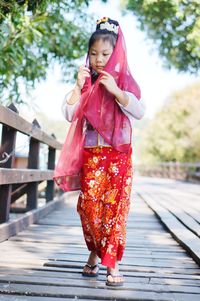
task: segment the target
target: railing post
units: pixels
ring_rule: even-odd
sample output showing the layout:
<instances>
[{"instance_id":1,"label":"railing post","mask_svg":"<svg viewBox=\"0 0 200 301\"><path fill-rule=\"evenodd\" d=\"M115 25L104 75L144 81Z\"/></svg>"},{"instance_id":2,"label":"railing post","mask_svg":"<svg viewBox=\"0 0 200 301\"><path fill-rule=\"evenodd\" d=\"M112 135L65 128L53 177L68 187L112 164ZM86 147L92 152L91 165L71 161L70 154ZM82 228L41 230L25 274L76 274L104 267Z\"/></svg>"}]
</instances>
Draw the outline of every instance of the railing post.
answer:
<instances>
[{"instance_id":1,"label":"railing post","mask_svg":"<svg viewBox=\"0 0 200 301\"><path fill-rule=\"evenodd\" d=\"M28 165L28 169L38 169L39 167L39 158L40 142L33 138L31 138L30 141L29 150ZM32 182L27 185L27 203L26 210L29 210L37 208L38 198L38 182ZM35 118L33 122L32 121L33 126L40 128L40 126L37 120Z\"/></svg>"},{"instance_id":2,"label":"railing post","mask_svg":"<svg viewBox=\"0 0 200 301\"><path fill-rule=\"evenodd\" d=\"M53 170L54 170L55 166L55 162L56 150L54 148L50 147L48 147L48 169ZM52 200L53 200L54 196L54 182L53 180L49 180L48 182L47 180L46 195L46 201L48 202ZM50 135L54 138L56 138L54 134Z\"/></svg>"},{"instance_id":3,"label":"railing post","mask_svg":"<svg viewBox=\"0 0 200 301\"><path fill-rule=\"evenodd\" d=\"M17 134L16 130L5 125L2 128L2 135L0 153L0 160L3 160L3 153L11 154L9 160L4 163L0 164L1 168L12 168L14 161L14 154L16 139L16 134ZM13 185L9 184L7 185L1 185L0 188L0 194L1 198L0 203L0 223L8 222L9 218L10 206L11 198L12 186ZM16 113L18 113L17 109L16 108L12 103L8 108Z\"/></svg>"}]
</instances>

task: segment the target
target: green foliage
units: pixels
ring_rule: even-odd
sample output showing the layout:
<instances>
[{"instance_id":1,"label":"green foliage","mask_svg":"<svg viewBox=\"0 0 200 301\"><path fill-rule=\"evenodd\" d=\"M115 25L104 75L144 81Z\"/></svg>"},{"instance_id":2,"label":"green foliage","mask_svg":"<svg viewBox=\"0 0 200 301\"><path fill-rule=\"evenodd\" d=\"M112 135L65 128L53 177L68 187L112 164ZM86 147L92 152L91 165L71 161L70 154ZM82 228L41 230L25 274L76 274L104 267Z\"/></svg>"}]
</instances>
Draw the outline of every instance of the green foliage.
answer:
<instances>
[{"instance_id":1,"label":"green foliage","mask_svg":"<svg viewBox=\"0 0 200 301\"><path fill-rule=\"evenodd\" d=\"M71 79L76 69L76 60L84 55L86 51L89 32L91 32L91 17L86 14L88 1L78 0L73 1L67 0L59 0L15 1L0 1L0 14L1 18L0 23L0 93L1 103L7 103L11 101L18 103L26 101L21 96L21 91L20 89L24 82L27 94L30 89L34 87L36 82L46 78L47 68L52 67L55 62L59 62L63 72L63 80Z\"/></svg>"},{"instance_id":2,"label":"green foliage","mask_svg":"<svg viewBox=\"0 0 200 301\"><path fill-rule=\"evenodd\" d=\"M125 6L137 17L140 29L146 31L149 38L155 42L159 50L159 54L163 59L165 67L170 68L173 66L180 71L189 72L194 74L198 73L200 66L200 1L198 0L128 0L121 2L125 2Z\"/></svg>"},{"instance_id":3,"label":"green foliage","mask_svg":"<svg viewBox=\"0 0 200 301\"><path fill-rule=\"evenodd\" d=\"M199 110L200 88L200 83L197 83L173 94L160 112L158 112L154 119L150 123L142 138L143 142L142 148L143 152L142 157L144 162L150 163L164 161L194 162L195 162L200 160L200 117Z\"/></svg>"}]
</instances>

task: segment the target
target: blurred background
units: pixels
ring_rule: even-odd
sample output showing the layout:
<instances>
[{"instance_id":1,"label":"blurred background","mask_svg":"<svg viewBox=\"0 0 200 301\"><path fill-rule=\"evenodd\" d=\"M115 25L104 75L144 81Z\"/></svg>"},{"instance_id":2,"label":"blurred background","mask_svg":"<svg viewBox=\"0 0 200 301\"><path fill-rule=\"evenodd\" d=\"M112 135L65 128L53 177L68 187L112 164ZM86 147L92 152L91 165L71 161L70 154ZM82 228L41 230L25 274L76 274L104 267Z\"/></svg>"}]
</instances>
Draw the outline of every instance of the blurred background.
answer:
<instances>
[{"instance_id":1,"label":"blurred background","mask_svg":"<svg viewBox=\"0 0 200 301\"><path fill-rule=\"evenodd\" d=\"M200 82L199 78L200 56L200 0L168 0L127 0L123 1L79 0L72 1L66 0L48 0L20 1L0 1L0 14L0 100L3 105L14 103L23 117L30 122L36 118L44 131L50 134L54 133L57 139L63 143L69 125L65 120L61 110L62 103L65 95L74 85L78 66L84 64L86 56L88 38L95 29L97 19L107 16L119 21L126 40L129 64L133 75L141 88L142 96L146 104L146 116L141 120L135 121L134 134L134 159L137 164L154 164L171 162L196 163L200 161ZM18 146L18 156L25 157L27 152L25 138L18 134L17 140ZM41 156L41 164L45 164L43 160Z\"/></svg>"}]
</instances>

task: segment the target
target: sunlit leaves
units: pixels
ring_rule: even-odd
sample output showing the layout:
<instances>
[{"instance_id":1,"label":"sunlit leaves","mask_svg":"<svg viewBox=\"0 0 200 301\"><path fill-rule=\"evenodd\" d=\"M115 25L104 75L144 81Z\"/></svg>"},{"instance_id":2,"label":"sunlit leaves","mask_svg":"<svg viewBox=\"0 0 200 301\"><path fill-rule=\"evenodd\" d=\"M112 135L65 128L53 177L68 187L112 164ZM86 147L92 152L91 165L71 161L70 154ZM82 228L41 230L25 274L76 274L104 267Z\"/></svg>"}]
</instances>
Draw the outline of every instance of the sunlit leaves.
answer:
<instances>
[{"instance_id":1,"label":"sunlit leaves","mask_svg":"<svg viewBox=\"0 0 200 301\"><path fill-rule=\"evenodd\" d=\"M159 53L163 60L163 64L168 68L174 67L181 71L197 74L200 68L200 34L199 36L200 28L200 1L198 0L127 0L126 7L133 12L133 13L137 18L140 29L145 30L149 38L153 40L157 46Z\"/></svg>"},{"instance_id":2,"label":"sunlit leaves","mask_svg":"<svg viewBox=\"0 0 200 301\"><path fill-rule=\"evenodd\" d=\"M1 103L8 103L8 99L16 102L27 101L21 98L20 86L23 82L27 91L34 87L36 82L46 78L48 68L53 66L58 61L63 71L63 80L69 80L68 75L73 79L73 74L76 69L76 61L86 53L88 36L91 31L91 16L86 14L87 5L87 1L79 0L72 1L68 0L64 0L60 1L56 0L39 0L37 1L9 1L9 5L6 0L0 2L0 13L1 18L0 29L0 91Z\"/></svg>"}]
</instances>

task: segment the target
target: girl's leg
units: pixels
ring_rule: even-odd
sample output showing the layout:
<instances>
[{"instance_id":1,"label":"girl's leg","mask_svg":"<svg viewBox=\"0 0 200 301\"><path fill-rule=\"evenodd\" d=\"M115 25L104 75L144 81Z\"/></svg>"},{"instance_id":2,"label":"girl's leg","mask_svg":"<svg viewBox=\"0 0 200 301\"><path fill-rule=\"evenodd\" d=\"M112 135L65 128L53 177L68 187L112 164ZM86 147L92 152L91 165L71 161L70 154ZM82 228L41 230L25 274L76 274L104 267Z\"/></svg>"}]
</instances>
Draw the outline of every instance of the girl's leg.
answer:
<instances>
[{"instance_id":1,"label":"girl's leg","mask_svg":"<svg viewBox=\"0 0 200 301\"><path fill-rule=\"evenodd\" d=\"M118 154L115 158L113 157L110 163L108 168L108 172L110 180L110 186L105 193L104 208L104 222L103 227L105 227L103 232L105 236L103 239L105 241L105 245L102 249L104 255L102 259L102 263L107 266L107 285L115 285L113 286L123 285L123 276L119 272L119 268L118 263L122 258L125 246L126 238L126 222L129 210L130 202L130 195L132 183L132 169L131 158L123 154ZM113 225L110 229L109 225Z\"/></svg>"},{"instance_id":2,"label":"girl's leg","mask_svg":"<svg viewBox=\"0 0 200 301\"><path fill-rule=\"evenodd\" d=\"M97 243L97 239L96 230L93 224L93 220L92 216L94 216L92 204L91 205L90 201L86 202L80 196L78 202L78 204L77 209L80 216L84 236L87 247L90 252L87 262L83 269L83 275L88 276L90 275L97 274L99 269L98 264Z\"/></svg>"},{"instance_id":3,"label":"girl's leg","mask_svg":"<svg viewBox=\"0 0 200 301\"><path fill-rule=\"evenodd\" d=\"M117 156L113 157L108 167L108 175L110 180L106 191L104 195L104 204L102 230L102 242L103 242L101 250L102 258L102 264L113 269L117 268L116 262L121 260L124 252L126 241L126 222L129 210L130 202L130 195L132 180L131 182L131 177L132 173L130 161L126 154L117 154Z\"/></svg>"},{"instance_id":4,"label":"girl's leg","mask_svg":"<svg viewBox=\"0 0 200 301\"><path fill-rule=\"evenodd\" d=\"M95 177L92 172L97 168L99 161L98 157L93 152L93 150L88 149L84 151L84 160L82 176L82 180L81 191L78 202L77 206L77 210L80 216L84 236L87 247L90 253L87 263L83 269L83 273L94 274L98 272L98 266L94 268L93 267L98 264L98 256L99 258L101 253L100 251L101 233L102 213L103 205L101 199L101 195L103 194L102 187L104 190L102 183L98 183L98 181L95 181Z\"/></svg>"}]
</instances>

